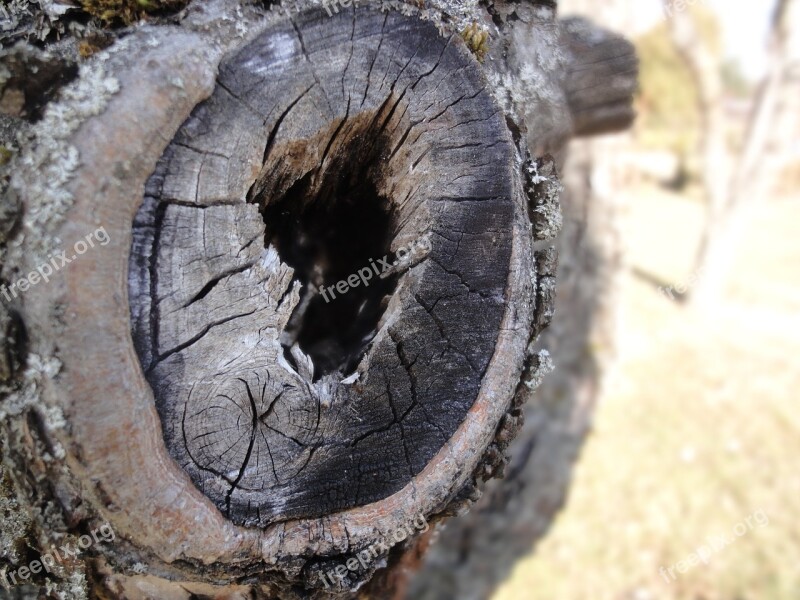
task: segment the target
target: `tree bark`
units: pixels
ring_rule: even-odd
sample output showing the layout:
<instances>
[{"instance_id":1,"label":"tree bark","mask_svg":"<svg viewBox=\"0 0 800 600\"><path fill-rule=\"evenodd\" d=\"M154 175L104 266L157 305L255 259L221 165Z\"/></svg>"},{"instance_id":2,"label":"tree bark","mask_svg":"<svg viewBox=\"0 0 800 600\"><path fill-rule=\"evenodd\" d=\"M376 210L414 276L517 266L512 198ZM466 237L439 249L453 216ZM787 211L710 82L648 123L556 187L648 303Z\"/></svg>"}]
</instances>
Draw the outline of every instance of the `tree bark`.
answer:
<instances>
[{"instance_id":1,"label":"tree bark","mask_svg":"<svg viewBox=\"0 0 800 600\"><path fill-rule=\"evenodd\" d=\"M0 312L3 331L3 493L11 517L0 532L8 542L2 574L27 581L22 568L49 555L54 544L77 544L106 525L115 537L31 577L50 597L179 598L213 597L349 598L365 592L385 598L404 587L403 573L430 539L430 528L474 503L484 482L504 472L506 450L522 424L522 408L550 365L533 343L552 317L557 256L551 242L560 230L558 166L544 153L558 154L573 130L591 132L628 121L630 93L612 93L587 76L589 26L560 27L548 2L520 8L521 25L490 26L488 13L450 14L441 6L429 21L407 6L401 11L362 7L328 11L300 6L289 18L249 5L196 1L177 25L140 26L86 64L40 113L17 114L37 122L12 165L4 221L3 279L18 290ZM481 20L497 41L482 65L459 34L465 23ZM603 100L599 108L580 102L585 83ZM494 5L494 20L504 23L513 8ZM92 231L98 246L77 250ZM617 72L601 59L601 79Z\"/></svg>"},{"instance_id":2,"label":"tree bark","mask_svg":"<svg viewBox=\"0 0 800 600\"><path fill-rule=\"evenodd\" d=\"M559 263L556 293L557 303L553 321L538 343L551 352L555 370L545 378L524 410L525 426L508 450L509 462L505 478L487 483L485 491L469 514L445 524L412 580L407 599L459 598L466 600L486 600L509 577L519 559L530 554L539 540L546 534L567 497L573 467L590 427L605 368L613 355L619 275L621 271L621 242L614 226L616 215L613 184L599 177L613 160L613 154L592 139L580 138L570 142L563 178L565 189L560 198L564 214L564 228L557 240ZM577 136L624 126L634 116L630 103L636 84L636 61L633 47L620 37L598 27L579 17L564 20L563 30L579 37L569 42L573 49L587 39L597 50L584 46L578 63L566 72L567 86L581 96L569 104L581 111L572 117ZM584 120L586 106L592 106L598 120ZM593 65L598 77L592 80L582 65ZM619 102L615 106L603 101L618 94ZM592 123L588 131L581 129Z\"/></svg>"}]
</instances>

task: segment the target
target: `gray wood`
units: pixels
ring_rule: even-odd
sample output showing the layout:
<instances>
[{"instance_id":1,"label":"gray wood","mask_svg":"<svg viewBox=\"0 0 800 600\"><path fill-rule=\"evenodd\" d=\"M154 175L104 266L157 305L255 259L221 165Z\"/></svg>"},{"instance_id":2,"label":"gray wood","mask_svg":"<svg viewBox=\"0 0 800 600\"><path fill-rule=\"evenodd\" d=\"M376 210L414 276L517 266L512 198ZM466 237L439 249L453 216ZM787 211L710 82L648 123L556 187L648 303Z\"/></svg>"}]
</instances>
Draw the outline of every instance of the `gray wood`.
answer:
<instances>
[{"instance_id":1,"label":"gray wood","mask_svg":"<svg viewBox=\"0 0 800 600\"><path fill-rule=\"evenodd\" d=\"M116 595L140 598L142 585L161 598L209 594L235 577L225 593L265 592L289 599L302 587L312 596L327 596L326 572L374 547L372 559L333 584L340 597L349 597L410 542L392 536L417 518L432 523L466 506L475 482L500 471L497 438L507 439L516 429L505 417L526 365L536 306L531 226L525 187L527 152L514 140L481 68L456 31L443 36L433 22L360 8L320 22L321 11L299 15L291 22L223 2L202 6L180 27L142 27L98 56L31 130L38 143L25 149L12 182L27 215L9 261L10 269L26 272L89 224L104 224L111 242L101 251L88 253L20 303L35 368L26 370L8 427L12 463L33 465L19 472L26 506L53 501L46 493L31 499L41 480L58 489L59 513L40 511L34 531L66 536L74 523L112 523L120 542L97 550L91 582ZM386 254L389 262L415 240L423 252L393 266L362 291L353 290L331 311L321 310L317 286L343 278Z\"/></svg>"},{"instance_id":2,"label":"gray wood","mask_svg":"<svg viewBox=\"0 0 800 600\"><path fill-rule=\"evenodd\" d=\"M401 588L392 598L483 600L491 597L511 574L521 558L529 556L548 532L567 498L575 464L590 429L595 406L615 343L622 242L615 226L618 208L613 193L596 174L604 169L597 161L614 162L614 147L592 139L570 141L566 165L558 165L565 188L560 201L563 211L563 230L556 241L558 253L558 278L541 277L548 270L540 269L540 293L556 295L555 314L539 315L552 322L539 338L535 347L549 350L556 370L544 377L532 379L542 384L534 390L523 388L520 393L530 398L518 415L524 426L505 452L509 460L504 477L487 483L482 496L468 514L447 523L413 575L406 591ZM622 38L582 18L561 19L557 31L559 47L570 59L554 69L562 77L553 86L535 91L542 98L563 97L568 113L554 113L567 120L573 135L589 135L626 128L633 116L632 101L637 79L633 46ZM516 13L503 27L520 32L517 53L536 57L541 64L556 63L552 42L530 28L534 20L517 4L508 4ZM541 133L553 131L552 117L539 109L545 101L538 98L531 102L539 110L526 116L528 142L531 147L543 146L557 155L559 148ZM598 9L596 3L587 2L582 14L593 15ZM575 2L558 2L560 8L574 6ZM547 168L539 168L537 174L547 176ZM536 258L552 258L545 251Z\"/></svg>"},{"instance_id":3,"label":"gray wood","mask_svg":"<svg viewBox=\"0 0 800 600\"><path fill-rule=\"evenodd\" d=\"M183 125L161 159L136 220L130 275L135 342L155 397L169 451L222 512L238 524L263 526L286 518L315 517L382 499L405 486L452 436L473 403L492 354L502 317L511 250L512 184L507 171L514 155L510 136L482 76L459 47L429 24L392 13L343 11L331 19L321 10L269 29L222 64L215 92ZM319 290L359 271L415 241L426 254L405 272L325 303ZM309 343L284 339L293 312L296 330L313 310L338 320L336 329ZM347 319L359 324L358 312L339 308L361 306L374 316L354 346ZM368 220L369 215L384 212L386 232L379 221ZM303 249L306 238L330 239ZM357 384L339 383L355 371Z\"/></svg>"},{"instance_id":4,"label":"gray wood","mask_svg":"<svg viewBox=\"0 0 800 600\"><path fill-rule=\"evenodd\" d=\"M574 60L550 1L477 7L438 1L422 12L395 2L385 13L368 8L305 12L306 0L290 5L290 20L258 3L198 0L169 22L110 33L118 41L83 64L76 80L63 86L34 124L11 168L11 191L22 205L17 226L3 220L3 278L33 270L51 253L104 224L111 240L10 305L0 315L0 344L8 359L1 365L2 451L9 483L0 490L9 512L0 535L35 553L107 521L117 538L47 576L54 595L141 598L352 598L361 592L384 598L401 590L412 559L444 518L464 512L479 496L486 480L504 474L510 442L522 427L522 405L547 368L532 343L553 314L555 253L550 246L560 227L557 178L551 161L535 159L549 152L558 155L577 124L565 92ZM330 285L422 238L424 250L328 305L319 286ZM472 23L490 34L483 64L473 57L459 33ZM371 548L378 549L370 561L327 585L321 577ZM392 534L421 516L432 526L426 534L399 541ZM502 12L514 26L496 29Z\"/></svg>"},{"instance_id":5,"label":"gray wood","mask_svg":"<svg viewBox=\"0 0 800 600\"><path fill-rule=\"evenodd\" d=\"M634 121L633 97L638 85L638 59L633 44L620 35L599 28L588 20L579 16L563 20L563 44L569 50L571 57L565 89L576 136L590 136L627 129Z\"/></svg>"}]
</instances>

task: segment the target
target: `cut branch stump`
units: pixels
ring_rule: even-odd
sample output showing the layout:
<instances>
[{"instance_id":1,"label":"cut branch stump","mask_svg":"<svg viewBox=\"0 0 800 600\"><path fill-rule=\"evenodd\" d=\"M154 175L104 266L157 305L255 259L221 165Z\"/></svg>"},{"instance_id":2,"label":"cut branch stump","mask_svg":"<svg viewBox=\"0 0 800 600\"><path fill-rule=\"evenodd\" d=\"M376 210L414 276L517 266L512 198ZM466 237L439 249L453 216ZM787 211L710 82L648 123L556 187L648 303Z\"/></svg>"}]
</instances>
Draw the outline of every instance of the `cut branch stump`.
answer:
<instances>
[{"instance_id":1,"label":"cut branch stump","mask_svg":"<svg viewBox=\"0 0 800 600\"><path fill-rule=\"evenodd\" d=\"M205 597L349 598L366 591L383 598L404 585L399 574L430 537L431 527L470 506L486 480L503 474L507 447L522 425L522 407L548 366L546 356L531 347L552 316L557 258L551 246L560 226L556 161L565 139L624 121L629 95L597 92L613 110L594 111L574 94L590 82L586 29L559 26L550 2L532 3L517 27L474 9L496 41L481 64L461 35L463 13L446 25L446 7L427 20L416 11L361 6L333 12L301 5L288 19L252 5L197 1L175 25L141 25L86 63L33 120L29 142L12 165L4 239L3 278L10 283L29 280L0 311L3 340L3 497L14 498L30 524L15 540L36 550L40 563L52 544L74 541L105 524L114 530L114 543L95 543L82 559L61 563L37 580L55 576L53 598L79 588L91 597L183 599ZM4 572L18 574L24 556L10 553ZM530 86L552 103L538 112Z\"/></svg>"}]
</instances>

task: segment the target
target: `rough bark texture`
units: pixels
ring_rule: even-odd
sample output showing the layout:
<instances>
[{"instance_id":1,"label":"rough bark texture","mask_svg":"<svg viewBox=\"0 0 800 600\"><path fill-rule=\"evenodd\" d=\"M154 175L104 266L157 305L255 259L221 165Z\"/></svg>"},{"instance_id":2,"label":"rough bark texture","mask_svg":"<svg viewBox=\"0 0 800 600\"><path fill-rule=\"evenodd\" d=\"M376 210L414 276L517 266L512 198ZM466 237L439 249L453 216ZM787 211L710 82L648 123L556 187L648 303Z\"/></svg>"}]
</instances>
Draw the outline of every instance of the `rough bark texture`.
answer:
<instances>
[{"instance_id":1,"label":"rough bark texture","mask_svg":"<svg viewBox=\"0 0 800 600\"><path fill-rule=\"evenodd\" d=\"M116 536L32 579L53 598L338 597L397 595L438 523L478 500L484 481L504 473L508 447L521 426L523 407L551 363L532 343L552 318L557 256L550 243L561 227L557 165L546 153L559 154L573 130L596 131L628 117L630 100L595 86L603 103L592 126L594 108L578 100L588 63L589 26L560 26L551 2L489 7L436 5L424 14L404 4L340 9L331 16L300 3L289 19L250 4L195 2L177 25L141 26L89 61L40 113L18 110L14 116L38 121L28 129L14 121L23 146L12 164L2 216L3 278L14 282L99 226L108 233L108 243L82 255L44 283L0 307L3 438L2 500L10 516L2 526L4 576L45 555L52 544L74 543L107 522ZM493 42L482 67L459 34L476 21L465 38L474 45L476 28L488 31ZM371 265L377 263L374 281L346 292L330 287ZM401 252L415 241L411 258Z\"/></svg>"},{"instance_id":2,"label":"rough bark texture","mask_svg":"<svg viewBox=\"0 0 800 600\"><path fill-rule=\"evenodd\" d=\"M559 257L556 311L539 344L551 352L556 369L546 377L524 409L525 426L508 450L509 462L504 479L488 483L485 493L468 515L445 524L412 580L405 598L435 599L442 598L487 599L510 574L519 558L530 554L547 531L565 501L570 486L571 472L589 430L605 367L613 355L616 304L622 260L620 239L614 226L616 210L612 185L596 175L608 171L606 163L613 162L613 149L594 141L583 140L570 143L563 176L565 190L561 197L565 223L557 242ZM593 81L582 66L565 71L567 85L576 95L569 105L578 111L572 120L576 135L625 127L632 115L630 100L636 85L636 59L631 45L618 36L594 27L582 18L566 18L563 29L576 33L569 46L573 48L590 38L597 47L597 59L592 61L590 48L582 48L577 64L593 64L600 76ZM545 55L547 48L533 48L537 56ZM536 146L536 138L529 132L529 145ZM579 90L586 88L593 91L584 96ZM617 97L616 103L603 101Z\"/></svg>"},{"instance_id":3,"label":"rough bark texture","mask_svg":"<svg viewBox=\"0 0 800 600\"><path fill-rule=\"evenodd\" d=\"M603 372L613 355L615 327L615 298L619 291L619 274L621 266L621 242L614 227L615 207L612 199L592 181L595 151L589 141L572 143L565 168L563 201L564 227L557 244L560 259L556 294L558 301L553 321L538 343L552 353L555 370L546 377L524 409L525 426L508 450L509 462L504 479L488 483L484 495L467 515L445 524L413 579L407 598L433 599L451 597L473 600L487 599L510 575L518 559L529 555L547 531L565 502L571 482L572 470L591 427L595 404L603 382Z\"/></svg>"}]
</instances>

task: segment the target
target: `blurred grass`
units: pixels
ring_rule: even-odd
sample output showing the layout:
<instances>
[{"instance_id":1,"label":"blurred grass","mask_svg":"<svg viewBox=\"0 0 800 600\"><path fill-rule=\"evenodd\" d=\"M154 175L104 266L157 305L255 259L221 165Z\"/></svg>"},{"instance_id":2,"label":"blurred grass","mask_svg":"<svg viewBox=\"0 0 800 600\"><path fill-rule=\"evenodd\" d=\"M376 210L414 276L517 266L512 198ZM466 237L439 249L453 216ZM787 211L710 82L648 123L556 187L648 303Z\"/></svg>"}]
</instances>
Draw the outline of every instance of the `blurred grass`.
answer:
<instances>
[{"instance_id":1,"label":"blurred grass","mask_svg":"<svg viewBox=\"0 0 800 600\"><path fill-rule=\"evenodd\" d=\"M749 221L750 227L739 248L725 303L711 314L697 315L661 296L653 286L628 275L624 291L619 360L597 409L595 426L576 469L569 503L535 553L521 562L493 600L791 600L800 598L800 413L796 408L800 390L800 261L800 198L763 203ZM702 218L702 204L652 189L627 194L623 228L630 264L673 284L687 281ZM756 527L711 557L708 565L699 564L667 584L658 571L685 559L710 536L733 535L733 528L758 509L769 516L768 526Z\"/></svg>"}]
</instances>

